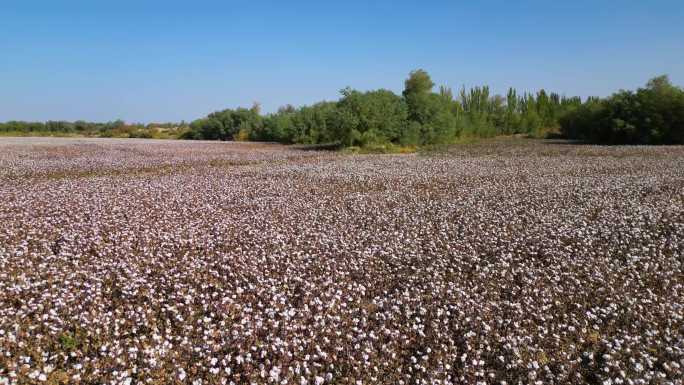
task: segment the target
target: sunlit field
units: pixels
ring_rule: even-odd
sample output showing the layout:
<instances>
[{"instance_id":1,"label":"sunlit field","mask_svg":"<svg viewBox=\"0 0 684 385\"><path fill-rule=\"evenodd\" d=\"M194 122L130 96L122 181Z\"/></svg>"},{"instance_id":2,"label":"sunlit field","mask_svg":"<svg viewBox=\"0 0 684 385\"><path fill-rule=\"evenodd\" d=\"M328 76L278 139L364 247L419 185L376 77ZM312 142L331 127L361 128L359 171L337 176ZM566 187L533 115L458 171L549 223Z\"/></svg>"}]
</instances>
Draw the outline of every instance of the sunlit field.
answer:
<instances>
[{"instance_id":1,"label":"sunlit field","mask_svg":"<svg viewBox=\"0 0 684 385\"><path fill-rule=\"evenodd\" d=\"M478 384L681 384L684 377L684 147L594 146L535 140L492 140L403 155L350 155L338 152L304 151L276 144L102 139L0 138L0 384L48 383L127 384Z\"/></svg>"}]
</instances>

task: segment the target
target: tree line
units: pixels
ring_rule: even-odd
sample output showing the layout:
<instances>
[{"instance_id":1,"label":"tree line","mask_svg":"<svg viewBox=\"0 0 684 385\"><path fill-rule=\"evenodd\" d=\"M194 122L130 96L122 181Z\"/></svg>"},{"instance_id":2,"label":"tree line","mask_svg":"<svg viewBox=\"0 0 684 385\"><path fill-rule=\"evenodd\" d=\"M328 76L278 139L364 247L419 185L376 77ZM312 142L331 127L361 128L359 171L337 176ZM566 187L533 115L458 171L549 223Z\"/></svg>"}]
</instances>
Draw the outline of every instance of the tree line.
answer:
<instances>
[{"instance_id":1,"label":"tree line","mask_svg":"<svg viewBox=\"0 0 684 385\"><path fill-rule=\"evenodd\" d=\"M146 125L139 123L129 124L121 120L117 120L105 123L81 121L70 122L66 121L30 122L22 121L9 121L4 123L0 123L0 134L11 135L43 135L68 136L109 137L132 138L175 138L182 134L188 127L184 122L178 123L151 123Z\"/></svg>"},{"instance_id":2,"label":"tree line","mask_svg":"<svg viewBox=\"0 0 684 385\"><path fill-rule=\"evenodd\" d=\"M644 87L634 91L622 90L605 99L591 98L576 108L570 110L560 118L561 133L567 137L592 143L615 144L684 144L684 90L671 84L667 76L652 78Z\"/></svg>"},{"instance_id":3,"label":"tree line","mask_svg":"<svg viewBox=\"0 0 684 385\"><path fill-rule=\"evenodd\" d=\"M519 93L511 87L505 97L491 94L488 86L461 89L459 95L455 96L451 88L443 86L434 91L435 85L427 72L423 70L415 70L407 77L401 96L384 89L363 92L347 88L340 91L340 99L333 102L321 102L297 108L290 105L282 107L275 113L261 115L258 103L250 108L228 109L211 113L207 117L193 121L183 137L189 139L275 141L284 143L313 144L337 143L342 146L376 146L381 145L414 146L451 143L462 137L491 137L499 135L525 134L540 137L559 130L559 119L568 111L583 104L578 96L570 98L541 90L536 93Z\"/></svg>"},{"instance_id":4,"label":"tree line","mask_svg":"<svg viewBox=\"0 0 684 385\"><path fill-rule=\"evenodd\" d=\"M286 105L274 113L262 114L258 103L249 108L224 109L189 123L127 124L120 120L106 123L49 121L44 123L12 121L0 124L0 134L62 133L87 136L269 141L291 144L328 145L343 147L395 148L452 143L462 138L522 134L535 137L559 136L590 143L615 144L684 144L684 90L671 84L666 75L651 79L646 86L635 91L620 91L606 98L590 97L583 101L580 97L567 97L553 92L519 93L511 87L505 96L492 94L487 86L462 88L456 96L450 87L442 86L437 88L427 72L419 69L411 72L404 83L404 91L399 95L385 89L358 91L348 87L340 91L340 98L336 101L325 101L301 107Z\"/></svg>"}]
</instances>

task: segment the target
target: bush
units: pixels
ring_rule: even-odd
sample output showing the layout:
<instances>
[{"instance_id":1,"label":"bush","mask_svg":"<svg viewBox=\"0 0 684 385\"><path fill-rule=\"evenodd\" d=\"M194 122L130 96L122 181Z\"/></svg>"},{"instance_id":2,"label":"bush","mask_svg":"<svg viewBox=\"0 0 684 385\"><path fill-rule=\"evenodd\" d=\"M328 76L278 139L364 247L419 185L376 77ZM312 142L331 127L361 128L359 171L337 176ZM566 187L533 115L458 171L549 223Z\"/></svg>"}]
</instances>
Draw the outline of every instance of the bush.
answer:
<instances>
[{"instance_id":1,"label":"bush","mask_svg":"<svg viewBox=\"0 0 684 385\"><path fill-rule=\"evenodd\" d=\"M128 137L133 138L137 138L150 139L154 138L153 132L149 130L133 130L135 131L131 131L128 135Z\"/></svg>"},{"instance_id":2,"label":"bush","mask_svg":"<svg viewBox=\"0 0 684 385\"><path fill-rule=\"evenodd\" d=\"M259 112L259 107L256 103L251 109L239 108L234 110L228 109L211 113L205 118L193 121L190 125L190 131L193 133L183 133L182 137L195 139L218 140L245 140L249 139L252 132L260 132L263 127L263 120Z\"/></svg>"}]
</instances>

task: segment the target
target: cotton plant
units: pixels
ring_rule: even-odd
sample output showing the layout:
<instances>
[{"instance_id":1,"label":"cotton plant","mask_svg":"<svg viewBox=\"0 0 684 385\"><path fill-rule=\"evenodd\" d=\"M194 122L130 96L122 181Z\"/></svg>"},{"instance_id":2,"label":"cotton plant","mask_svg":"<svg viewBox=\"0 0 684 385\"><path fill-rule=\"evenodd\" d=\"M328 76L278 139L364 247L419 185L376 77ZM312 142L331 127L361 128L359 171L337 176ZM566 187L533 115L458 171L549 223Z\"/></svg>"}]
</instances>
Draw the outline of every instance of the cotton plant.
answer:
<instances>
[{"instance_id":1,"label":"cotton plant","mask_svg":"<svg viewBox=\"0 0 684 385\"><path fill-rule=\"evenodd\" d=\"M684 363L684 216L684 154L680 148L580 147L540 144L530 147L473 147L440 156L356 156L300 151L270 144L170 143L137 143L130 148L106 143L95 149L78 145L40 149L17 147L1 153L0 186L0 383L67 383L326 384L597 383L682 383Z\"/></svg>"}]
</instances>

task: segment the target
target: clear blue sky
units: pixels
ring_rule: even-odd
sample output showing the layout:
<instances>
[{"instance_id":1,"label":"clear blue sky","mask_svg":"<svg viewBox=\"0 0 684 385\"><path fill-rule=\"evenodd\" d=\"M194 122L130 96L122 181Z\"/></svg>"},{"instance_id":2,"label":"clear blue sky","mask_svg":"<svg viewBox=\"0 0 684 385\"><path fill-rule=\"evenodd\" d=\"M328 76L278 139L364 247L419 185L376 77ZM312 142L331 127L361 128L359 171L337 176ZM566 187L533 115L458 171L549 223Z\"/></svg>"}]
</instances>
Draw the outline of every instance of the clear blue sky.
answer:
<instances>
[{"instance_id":1,"label":"clear blue sky","mask_svg":"<svg viewBox=\"0 0 684 385\"><path fill-rule=\"evenodd\" d=\"M346 86L361 89L387 88L399 93L410 69L425 68L437 83L454 87L488 84L496 92L504 92L510 86L523 90L547 89L570 95L606 95L620 88L636 88L653 76L668 73L675 84L684 85L684 0L621 1L585 0L561 1L322 1L119 1L1 0L0 13L0 120L113 120L119 118L132 122L192 120L218 109L261 103L265 112L287 103L298 105L337 98L339 90Z\"/></svg>"}]
</instances>

